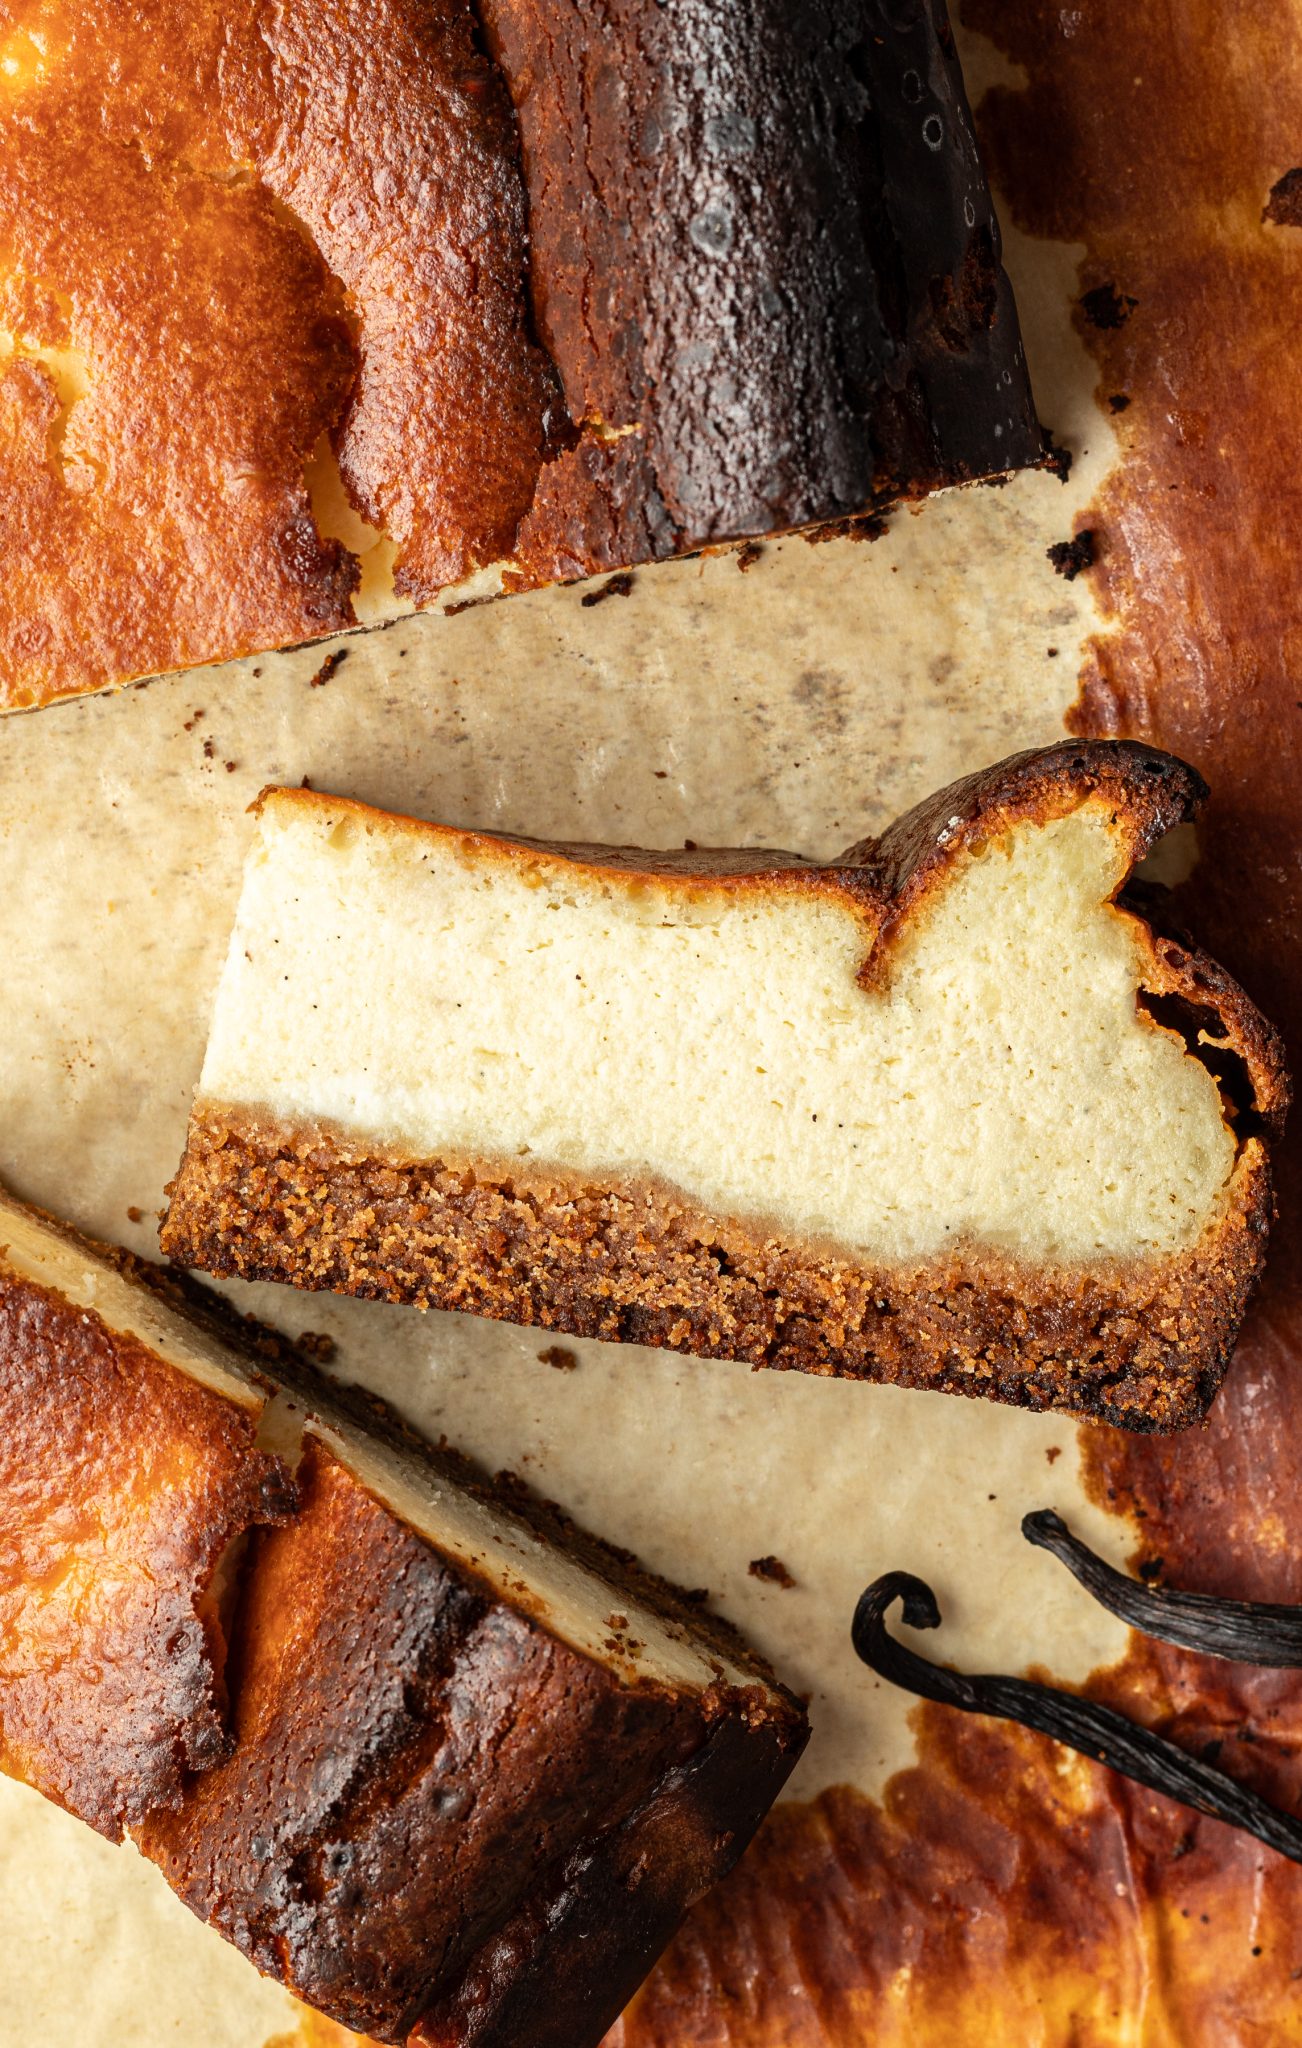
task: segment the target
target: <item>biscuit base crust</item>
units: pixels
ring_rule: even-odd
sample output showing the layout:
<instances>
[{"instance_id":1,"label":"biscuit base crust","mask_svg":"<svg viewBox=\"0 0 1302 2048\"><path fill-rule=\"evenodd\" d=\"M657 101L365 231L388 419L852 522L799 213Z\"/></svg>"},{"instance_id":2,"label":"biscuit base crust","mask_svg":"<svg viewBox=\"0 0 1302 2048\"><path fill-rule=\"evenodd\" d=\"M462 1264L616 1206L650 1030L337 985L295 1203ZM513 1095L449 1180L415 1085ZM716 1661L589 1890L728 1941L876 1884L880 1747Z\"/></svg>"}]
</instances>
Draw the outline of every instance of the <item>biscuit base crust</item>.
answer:
<instances>
[{"instance_id":1,"label":"biscuit base crust","mask_svg":"<svg viewBox=\"0 0 1302 2048\"><path fill-rule=\"evenodd\" d=\"M1271 1216L1269 1169L1261 1139L1245 1139L1224 1209L1190 1251L1151 1261L1032 1266L975 1246L911 1264L867 1265L843 1250L708 1216L677 1191L648 1183L592 1185L560 1173L516 1173L488 1163L409 1160L324 1128L298 1128L252 1109L197 1104L161 1242L171 1258L219 1274L442 1309L773 1368L962 1393L1038 1410L1063 1409L1134 1430L1171 1432L1200 1419L1217 1391L1262 1260Z\"/></svg>"}]
</instances>

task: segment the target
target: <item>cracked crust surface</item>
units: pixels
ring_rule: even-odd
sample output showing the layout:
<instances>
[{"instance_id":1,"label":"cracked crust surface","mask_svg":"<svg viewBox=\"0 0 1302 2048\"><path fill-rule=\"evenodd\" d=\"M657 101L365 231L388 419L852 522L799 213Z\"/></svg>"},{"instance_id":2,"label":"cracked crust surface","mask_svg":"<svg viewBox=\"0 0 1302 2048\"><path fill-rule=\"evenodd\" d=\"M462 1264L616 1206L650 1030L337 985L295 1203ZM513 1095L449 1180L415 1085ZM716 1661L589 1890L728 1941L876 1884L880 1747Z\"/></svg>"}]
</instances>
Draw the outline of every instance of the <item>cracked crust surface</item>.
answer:
<instances>
[{"instance_id":1,"label":"cracked crust surface","mask_svg":"<svg viewBox=\"0 0 1302 2048\"><path fill-rule=\"evenodd\" d=\"M544 581L680 552L702 542L818 521L1039 460L1041 450L1011 296L943 11L929 0L888 19L875 0L802 0L795 23L779 0L720 14L701 0L671 11L622 0L595 39L582 8L495 4L481 29L468 0L282 0L0 0L0 548L10 572L0 593L0 708L22 707L164 670L303 641L353 624L359 560L317 524L305 475L332 446L346 503L396 554L391 599L423 605L477 570L518 556L517 581Z\"/></svg>"},{"instance_id":2,"label":"cracked crust surface","mask_svg":"<svg viewBox=\"0 0 1302 2048\"><path fill-rule=\"evenodd\" d=\"M939 1249L889 1257L804 1234L797 1224L711 1208L660 1173L557 1166L539 1144L527 1160L473 1147L421 1153L398 1140L249 1100L198 1097L162 1238L170 1257L214 1272L470 1312L554 1329L778 1367L981 1394L1031 1407L1059 1406L1141 1429L1176 1429L1203 1414L1218 1385L1262 1258L1271 1215L1269 1147L1289 1094L1278 1039L1221 969L1178 939L1156 933L1132 911L1138 1003L1212 1072L1211 1106L1227 1148L1227 1182L1192 1218L1192 1237L1094 1256L984 1246L960 1233ZM807 868L788 856L646 856L644 872L688 885L703 874L738 902L763 889L848 897L872 939L858 978L868 991L891 984L906 937L956 873L1013 826L1053 821L1100 802L1120 843L1117 879L1201 799L1200 779L1173 758L1130 743L1066 744L1019 757L942 792L834 868ZM640 857L626 850L551 849L609 876L636 876ZM331 836L371 814L330 798L292 798L317 807ZM483 849L483 838L413 824L420 845ZM291 996L285 1071L292 1074L297 992ZM496 843L502 858L529 866L527 845ZM244 948L278 936L272 921L240 939ZM275 952L277 976L294 963L287 945Z\"/></svg>"},{"instance_id":3,"label":"cracked crust surface","mask_svg":"<svg viewBox=\"0 0 1302 2048\"><path fill-rule=\"evenodd\" d=\"M189 1773L210 1767L228 1752L223 1671L225 1647L212 1587L225 1552L255 1524L280 1519L291 1510L293 1491L283 1465L255 1447L258 1417L168 1366L140 1341L10 1268L5 1259L4 1218L0 1213L0 1765L113 1840L155 1808L178 1805Z\"/></svg>"}]
</instances>

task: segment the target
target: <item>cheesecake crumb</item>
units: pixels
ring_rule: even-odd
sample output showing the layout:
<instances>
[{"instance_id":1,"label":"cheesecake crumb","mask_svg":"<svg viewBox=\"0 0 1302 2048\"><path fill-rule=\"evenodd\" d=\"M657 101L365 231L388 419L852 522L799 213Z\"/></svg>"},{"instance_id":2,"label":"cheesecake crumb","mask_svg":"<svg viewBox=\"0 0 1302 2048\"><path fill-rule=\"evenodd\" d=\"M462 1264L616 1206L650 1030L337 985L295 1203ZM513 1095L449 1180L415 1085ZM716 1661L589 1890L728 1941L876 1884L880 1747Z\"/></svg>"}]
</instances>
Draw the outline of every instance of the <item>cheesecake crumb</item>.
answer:
<instances>
[{"instance_id":1,"label":"cheesecake crumb","mask_svg":"<svg viewBox=\"0 0 1302 2048\"><path fill-rule=\"evenodd\" d=\"M1071 582L1084 570L1092 566L1096 558L1095 549L1095 529L1086 528L1081 530L1071 539L1053 544L1045 551L1056 572Z\"/></svg>"},{"instance_id":2,"label":"cheesecake crumb","mask_svg":"<svg viewBox=\"0 0 1302 2048\"><path fill-rule=\"evenodd\" d=\"M320 1365L328 1364L333 1358L337 1348L335 1339L327 1333L304 1330L295 1341L295 1349L314 1363Z\"/></svg>"},{"instance_id":3,"label":"cheesecake crumb","mask_svg":"<svg viewBox=\"0 0 1302 2048\"><path fill-rule=\"evenodd\" d=\"M797 1581L782 1561L774 1555L767 1555L751 1561L748 1567L748 1575L765 1582L774 1584L784 1589L791 1589L797 1586Z\"/></svg>"},{"instance_id":4,"label":"cheesecake crumb","mask_svg":"<svg viewBox=\"0 0 1302 2048\"><path fill-rule=\"evenodd\" d=\"M316 672L309 680L309 688L319 688L325 686L336 674L348 657L349 649L337 649L325 657Z\"/></svg>"},{"instance_id":5,"label":"cheesecake crumb","mask_svg":"<svg viewBox=\"0 0 1302 2048\"><path fill-rule=\"evenodd\" d=\"M579 1363L577 1355L572 1349L559 1345L553 1345L545 1348L537 1354L540 1361L558 1370L568 1372L575 1370Z\"/></svg>"},{"instance_id":6,"label":"cheesecake crumb","mask_svg":"<svg viewBox=\"0 0 1302 2048\"><path fill-rule=\"evenodd\" d=\"M613 596L626 597L631 594L635 584L635 578L631 572L622 572L611 577L595 590L584 594L581 600L581 607L590 608Z\"/></svg>"}]
</instances>

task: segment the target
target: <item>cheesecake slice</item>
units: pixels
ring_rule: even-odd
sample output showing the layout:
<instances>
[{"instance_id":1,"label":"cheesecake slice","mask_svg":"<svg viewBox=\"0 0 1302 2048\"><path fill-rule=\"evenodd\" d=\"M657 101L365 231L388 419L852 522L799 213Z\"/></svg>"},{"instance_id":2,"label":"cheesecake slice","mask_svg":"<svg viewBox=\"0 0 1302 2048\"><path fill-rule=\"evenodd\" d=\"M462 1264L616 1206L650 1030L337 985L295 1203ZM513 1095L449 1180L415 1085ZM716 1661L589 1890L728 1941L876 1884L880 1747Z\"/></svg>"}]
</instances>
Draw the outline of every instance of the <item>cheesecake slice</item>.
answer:
<instances>
[{"instance_id":1,"label":"cheesecake slice","mask_svg":"<svg viewBox=\"0 0 1302 2048\"><path fill-rule=\"evenodd\" d=\"M404 819L305 790L266 792L162 1244L173 1259L212 1271L484 1314L607 1339L1077 1410L1139 1428L1175 1428L1202 1414L1222 1375L1263 1251L1271 1211L1268 1148L1288 1093L1276 1037L1227 975L1181 941L1158 935L1120 892L1135 864L1205 793L1192 769L1149 748L1118 742L1062 745L1015 758L944 792L828 867L756 851L671 854L536 845Z\"/></svg>"},{"instance_id":2,"label":"cheesecake slice","mask_svg":"<svg viewBox=\"0 0 1302 2048\"><path fill-rule=\"evenodd\" d=\"M3 1197L0 1229L0 1764L117 1840L127 1832L188 1905L268 1973L337 2022L384 2042L465 2048L594 2048L694 1900L734 1863L794 1765L808 1733L802 1708L724 1625L507 1479L491 1482L451 1451L428 1447L375 1403L328 1385L283 1341L242 1321L200 1288L100 1246Z\"/></svg>"}]
</instances>

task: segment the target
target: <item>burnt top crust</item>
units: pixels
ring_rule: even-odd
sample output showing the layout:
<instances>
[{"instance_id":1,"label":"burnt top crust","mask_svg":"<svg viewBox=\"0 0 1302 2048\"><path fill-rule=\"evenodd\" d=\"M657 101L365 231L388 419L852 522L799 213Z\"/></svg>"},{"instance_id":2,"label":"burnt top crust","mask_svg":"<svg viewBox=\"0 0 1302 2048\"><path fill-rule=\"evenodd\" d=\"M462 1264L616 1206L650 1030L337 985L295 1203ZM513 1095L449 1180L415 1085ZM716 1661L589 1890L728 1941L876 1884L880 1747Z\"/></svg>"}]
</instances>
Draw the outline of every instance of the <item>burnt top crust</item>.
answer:
<instances>
[{"instance_id":1,"label":"burnt top crust","mask_svg":"<svg viewBox=\"0 0 1302 2048\"><path fill-rule=\"evenodd\" d=\"M324 1446L309 1439L298 1473L303 1509L290 1527L259 1544L234 1646L236 1747L230 1762L198 1779L180 1812L153 1818L141 1838L185 1900L220 1927L255 1963L349 2026L402 2042L432 2004L479 2003L473 1988L502 1933L565 1881L566 1864L627 1826L648 1797L699 1753L738 1711L729 1693L679 1694L651 1683L629 1686L572 1650L404 1527ZM763 1778L787 1745L780 1709L757 1688L754 1727L772 1721L771 1761L759 1732L755 1760ZM580 1990L584 1971L577 1956L575 1986L553 1958L554 1997L567 2002ZM619 1983L599 1987L611 2019L617 2009Z\"/></svg>"},{"instance_id":2,"label":"burnt top crust","mask_svg":"<svg viewBox=\"0 0 1302 2048\"><path fill-rule=\"evenodd\" d=\"M596 25L579 0L490 0L481 24L466 0L213 0L55 0L9 38L0 108L0 212L8 233L1 294L0 423L0 708L325 634L354 623L360 560L317 523L312 492L336 457L346 503L391 544L395 595L420 606L483 565L517 561L516 581L537 582L670 555L703 542L828 520L1038 460L1042 451L993 213L940 0L753 0L743 7L619 0Z\"/></svg>"},{"instance_id":3,"label":"burnt top crust","mask_svg":"<svg viewBox=\"0 0 1302 2048\"><path fill-rule=\"evenodd\" d=\"M735 1862L796 1762L809 1732L801 1706L725 1625L505 1477L493 1482L446 1447L429 1447L369 1395L328 1386L289 1343L183 1283L0 1195L0 1763L116 1839L127 1828L190 1907L265 1970L339 2022L396 2045L414 2036L450 2048L593 2048L694 1900Z\"/></svg>"},{"instance_id":4,"label":"burnt top crust","mask_svg":"<svg viewBox=\"0 0 1302 2048\"><path fill-rule=\"evenodd\" d=\"M545 470L519 555L537 580L582 573L711 541L843 517L889 499L1038 461L1043 454L994 216L944 6L936 0L763 0L724 9L691 0L613 0L597 35L584 0L485 0L484 19L519 113L533 242L531 290L538 332L556 364L579 444Z\"/></svg>"}]
</instances>

